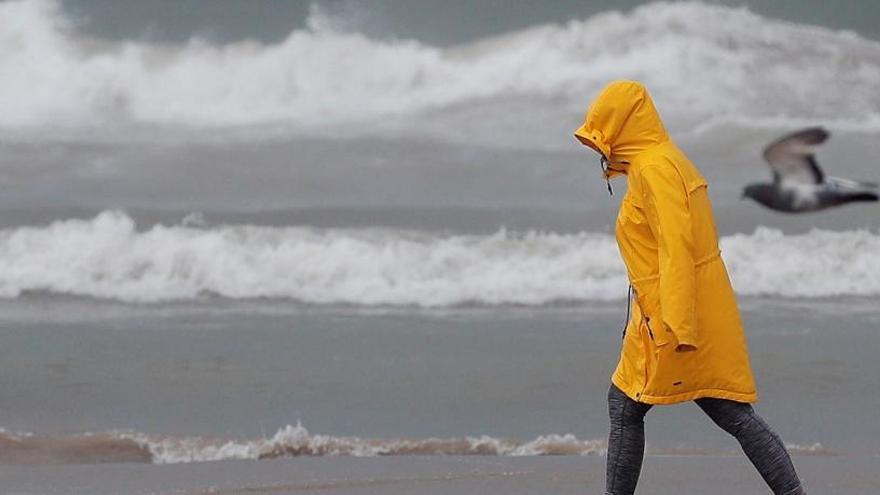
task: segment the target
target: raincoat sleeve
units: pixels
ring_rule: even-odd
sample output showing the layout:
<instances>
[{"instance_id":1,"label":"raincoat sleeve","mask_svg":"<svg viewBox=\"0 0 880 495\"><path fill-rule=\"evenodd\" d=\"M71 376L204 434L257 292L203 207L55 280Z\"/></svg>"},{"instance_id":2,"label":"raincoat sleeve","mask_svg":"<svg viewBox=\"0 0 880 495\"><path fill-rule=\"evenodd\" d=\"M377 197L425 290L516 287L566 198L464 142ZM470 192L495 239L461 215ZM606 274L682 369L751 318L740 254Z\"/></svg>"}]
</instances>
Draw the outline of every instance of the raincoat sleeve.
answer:
<instances>
[{"instance_id":1,"label":"raincoat sleeve","mask_svg":"<svg viewBox=\"0 0 880 495\"><path fill-rule=\"evenodd\" d=\"M644 194L648 205L655 212L654 221L650 222L658 243L659 267L659 298L662 321L674 333L679 345L684 344L696 347L695 286L695 267L693 255L694 243L687 190L684 181L675 166L670 163L661 163L645 167L642 176Z\"/></svg>"}]
</instances>

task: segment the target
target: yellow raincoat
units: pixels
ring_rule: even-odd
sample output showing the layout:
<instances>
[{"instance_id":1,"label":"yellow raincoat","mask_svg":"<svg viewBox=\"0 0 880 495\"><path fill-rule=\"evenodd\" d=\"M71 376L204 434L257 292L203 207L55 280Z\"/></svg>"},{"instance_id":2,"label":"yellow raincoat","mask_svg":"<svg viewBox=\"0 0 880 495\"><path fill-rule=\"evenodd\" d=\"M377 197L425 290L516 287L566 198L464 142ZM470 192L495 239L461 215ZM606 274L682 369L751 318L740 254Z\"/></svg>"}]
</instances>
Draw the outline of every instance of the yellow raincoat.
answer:
<instances>
[{"instance_id":1,"label":"yellow raincoat","mask_svg":"<svg viewBox=\"0 0 880 495\"><path fill-rule=\"evenodd\" d=\"M633 313L627 325L620 359L611 381L632 399L649 404L670 404L705 397L723 398L743 402L757 402L757 395L749 360L746 340L735 298L720 251L706 181L698 170L669 137L646 89L636 81L617 81L606 87L587 111L584 124L574 132L578 140L604 155L610 162L608 176L626 175L629 188L621 202L616 224L616 237L634 292ZM695 350L680 352L675 349L680 345L695 346Z\"/></svg>"}]
</instances>

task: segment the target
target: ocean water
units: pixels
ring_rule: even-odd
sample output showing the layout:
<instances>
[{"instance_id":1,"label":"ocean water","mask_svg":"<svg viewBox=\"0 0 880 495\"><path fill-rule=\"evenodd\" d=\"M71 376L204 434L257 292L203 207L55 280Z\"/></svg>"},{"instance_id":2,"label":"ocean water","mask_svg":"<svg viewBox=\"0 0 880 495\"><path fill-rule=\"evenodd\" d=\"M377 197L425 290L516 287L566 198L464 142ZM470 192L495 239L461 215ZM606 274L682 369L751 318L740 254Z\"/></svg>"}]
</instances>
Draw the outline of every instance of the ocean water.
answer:
<instances>
[{"instance_id":1,"label":"ocean water","mask_svg":"<svg viewBox=\"0 0 880 495\"><path fill-rule=\"evenodd\" d=\"M424 311L303 305L272 301L233 303L227 301L169 304L156 308L34 295L3 306L3 390L9 399L0 414L6 430L0 437L6 462L143 462L168 463L231 459L257 459L305 455L597 455L604 452L607 427L605 398L618 347L623 316L619 304L591 303L567 307L469 308ZM878 425L872 419L878 406L877 316L874 298L857 298L786 301L743 298L744 316L760 393L759 412L775 427L795 455L877 456ZM647 427L649 453L672 455L728 455L739 451L734 440L713 426L693 403L652 410Z\"/></svg>"},{"instance_id":2,"label":"ocean water","mask_svg":"<svg viewBox=\"0 0 880 495\"><path fill-rule=\"evenodd\" d=\"M624 182L608 197L596 158L571 138L592 96L610 79L637 78L649 87L672 135L708 178L725 260L742 305L765 416L798 455L880 455L876 428L880 282L878 205L868 204L801 216L775 214L739 198L744 184L771 179L760 152L771 139L806 125L824 125L833 135L817 156L829 175L878 181L880 46L873 32L841 12L826 21L731 5L663 2L561 14L564 2L549 5L547 12L508 13L482 31L473 26L441 35L389 2L385 18L366 15L351 2L300 4L262 30L226 19L212 31L200 23L232 4L219 3L194 20L168 12L151 36L135 10L36 0L0 2L0 398L0 462L177 462L312 455L482 454L486 455L601 454L605 446L605 391L617 357L627 284L611 230ZM737 449L691 405L652 411L648 442L653 453L729 453Z\"/></svg>"}]
</instances>

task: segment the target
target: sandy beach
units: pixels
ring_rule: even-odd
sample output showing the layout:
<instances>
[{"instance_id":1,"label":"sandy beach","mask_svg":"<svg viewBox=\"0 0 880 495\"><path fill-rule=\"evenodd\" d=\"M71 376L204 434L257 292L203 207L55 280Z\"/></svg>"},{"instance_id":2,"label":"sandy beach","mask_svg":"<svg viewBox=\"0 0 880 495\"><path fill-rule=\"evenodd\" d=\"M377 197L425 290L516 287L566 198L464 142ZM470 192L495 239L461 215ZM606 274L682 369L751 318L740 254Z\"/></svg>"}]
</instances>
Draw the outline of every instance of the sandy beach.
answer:
<instances>
[{"instance_id":1,"label":"sandy beach","mask_svg":"<svg viewBox=\"0 0 880 495\"><path fill-rule=\"evenodd\" d=\"M538 495L601 494L604 486L604 459L600 456L532 456L508 458L461 456L409 456L370 458L304 458L267 461L225 461L180 465L151 465L129 464L26 467L0 466L0 481L6 494L66 494L111 495L122 493L133 495L162 494L198 495L268 494L375 495L416 494L423 495ZM647 456L640 486L641 492L657 495L701 494L734 495L768 493L766 488L743 456ZM874 495L880 491L880 457L798 456L796 460L809 493L843 495Z\"/></svg>"}]
</instances>

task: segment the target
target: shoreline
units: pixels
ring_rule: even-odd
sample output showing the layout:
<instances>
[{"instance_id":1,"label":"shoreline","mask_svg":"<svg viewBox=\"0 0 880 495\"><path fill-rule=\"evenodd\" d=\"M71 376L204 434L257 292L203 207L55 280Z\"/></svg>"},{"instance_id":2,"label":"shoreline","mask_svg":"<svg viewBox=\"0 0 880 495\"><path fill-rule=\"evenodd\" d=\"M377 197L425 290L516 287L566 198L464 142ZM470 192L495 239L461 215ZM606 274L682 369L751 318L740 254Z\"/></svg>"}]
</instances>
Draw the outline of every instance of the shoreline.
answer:
<instances>
[{"instance_id":1,"label":"shoreline","mask_svg":"<svg viewBox=\"0 0 880 495\"><path fill-rule=\"evenodd\" d=\"M8 493L79 494L140 494L157 493L233 495L247 493L300 494L442 494L521 495L538 493L569 494L600 493L604 484L604 458L600 456L535 456L513 457L435 456L407 456L403 457L368 457L300 458L263 461L221 461L192 464L153 465L135 464L56 466L0 466L0 481ZM656 495L688 493L710 493L721 495L765 492L767 488L743 455L724 456L647 455L640 486ZM880 488L880 456L807 457L799 456L794 460L808 492L842 495L876 494Z\"/></svg>"}]
</instances>

